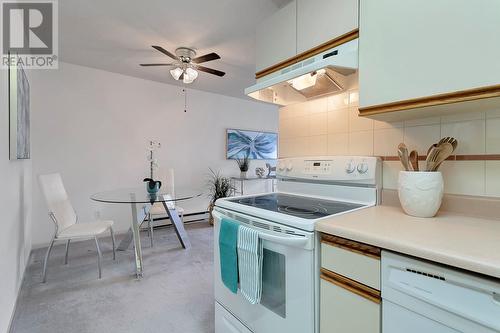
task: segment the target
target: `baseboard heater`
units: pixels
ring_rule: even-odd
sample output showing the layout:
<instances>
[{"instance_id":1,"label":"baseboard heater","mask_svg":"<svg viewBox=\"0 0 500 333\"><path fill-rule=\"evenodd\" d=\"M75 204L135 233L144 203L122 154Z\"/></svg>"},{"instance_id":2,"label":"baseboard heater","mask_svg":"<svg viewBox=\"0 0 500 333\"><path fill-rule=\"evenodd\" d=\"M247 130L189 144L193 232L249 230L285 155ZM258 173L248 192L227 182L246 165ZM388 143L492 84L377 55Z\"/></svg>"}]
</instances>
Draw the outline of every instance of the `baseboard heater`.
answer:
<instances>
[{"instance_id":1,"label":"baseboard heater","mask_svg":"<svg viewBox=\"0 0 500 333\"><path fill-rule=\"evenodd\" d=\"M208 218L208 211L202 211L200 212L196 212L185 214L184 215L184 223L186 224L200 221ZM154 221L154 228L159 228L171 226L170 218L168 216L164 216L164 217L155 218ZM143 229L147 229L147 223L143 223L142 227Z\"/></svg>"}]
</instances>

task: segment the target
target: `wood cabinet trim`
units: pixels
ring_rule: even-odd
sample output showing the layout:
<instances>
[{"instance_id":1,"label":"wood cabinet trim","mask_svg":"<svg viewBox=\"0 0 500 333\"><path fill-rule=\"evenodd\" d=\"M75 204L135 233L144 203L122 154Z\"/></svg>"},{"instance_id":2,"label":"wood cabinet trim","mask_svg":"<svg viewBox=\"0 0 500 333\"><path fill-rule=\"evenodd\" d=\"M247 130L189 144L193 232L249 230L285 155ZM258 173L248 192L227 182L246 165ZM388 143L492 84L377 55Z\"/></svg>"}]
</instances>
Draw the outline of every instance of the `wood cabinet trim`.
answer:
<instances>
[{"instance_id":1,"label":"wood cabinet trim","mask_svg":"<svg viewBox=\"0 0 500 333\"><path fill-rule=\"evenodd\" d=\"M301 53L291 58L287 59L272 66L264 69L260 71L255 74L255 78L258 79L280 70L301 61L313 56L350 41L355 39L359 37L359 31L360 30L356 29L345 34L324 43L318 46L307 51Z\"/></svg>"},{"instance_id":2,"label":"wood cabinet trim","mask_svg":"<svg viewBox=\"0 0 500 333\"><path fill-rule=\"evenodd\" d=\"M321 233L321 242L328 245L336 247L370 257L374 259L380 260L381 253L381 249L367 244L357 242L339 237L327 234Z\"/></svg>"},{"instance_id":3,"label":"wood cabinet trim","mask_svg":"<svg viewBox=\"0 0 500 333\"><path fill-rule=\"evenodd\" d=\"M323 268L321 268L321 273L320 278L328 282L338 286L373 302L379 304L381 303L381 292L365 285Z\"/></svg>"},{"instance_id":4,"label":"wood cabinet trim","mask_svg":"<svg viewBox=\"0 0 500 333\"><path fill-rule=\"evenodd\" d=\"M395 102L359 108L359 116L367 116L412 109L448 104L463 102L488 98L500 97L500 85L489 86L471 89L448 93L441 94Z\"/></svg>"}]
</instances>

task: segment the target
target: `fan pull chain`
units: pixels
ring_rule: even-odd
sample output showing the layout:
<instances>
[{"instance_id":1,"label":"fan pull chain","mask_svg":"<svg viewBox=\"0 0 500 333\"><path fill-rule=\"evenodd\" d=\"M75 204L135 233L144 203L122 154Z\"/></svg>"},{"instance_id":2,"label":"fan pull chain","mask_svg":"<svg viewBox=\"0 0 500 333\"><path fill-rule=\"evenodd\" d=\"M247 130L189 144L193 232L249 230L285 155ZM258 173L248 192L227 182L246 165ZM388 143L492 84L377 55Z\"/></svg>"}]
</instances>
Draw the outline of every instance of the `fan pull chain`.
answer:
<instances>
[{"instance_id":1,"label":"fan pull chain","mask_svg":"<svg viewBox=\"0 0 500 333\"><path fill-rule=\"evenodd\" d=\"M187 92L185 88L183 88L184 98L184 111L186 114L187 110Z\"/></svg>"}]
</instances>

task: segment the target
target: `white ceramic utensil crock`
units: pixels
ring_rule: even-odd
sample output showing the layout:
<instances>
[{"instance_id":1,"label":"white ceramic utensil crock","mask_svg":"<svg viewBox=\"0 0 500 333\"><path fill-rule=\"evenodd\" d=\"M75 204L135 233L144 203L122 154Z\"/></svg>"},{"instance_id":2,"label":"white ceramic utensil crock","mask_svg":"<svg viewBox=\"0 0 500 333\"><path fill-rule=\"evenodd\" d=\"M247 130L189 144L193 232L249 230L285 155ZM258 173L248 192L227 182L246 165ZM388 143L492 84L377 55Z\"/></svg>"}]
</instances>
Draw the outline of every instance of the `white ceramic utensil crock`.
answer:
<instances>
[{"instance_id":1,"label":"white ceramic utensil crock","mask_svg":"<svg viewBox=\"0 0 500 333\"><path fill-rule=\"evenodd\" d=\"M400 170L398 184L398 193L401 205L404 211L409 215L419 217L432 217L436 215L441 205L444 188L443 178L441 172L423 172L401 171Z\"/></svg>"}]
</instances>

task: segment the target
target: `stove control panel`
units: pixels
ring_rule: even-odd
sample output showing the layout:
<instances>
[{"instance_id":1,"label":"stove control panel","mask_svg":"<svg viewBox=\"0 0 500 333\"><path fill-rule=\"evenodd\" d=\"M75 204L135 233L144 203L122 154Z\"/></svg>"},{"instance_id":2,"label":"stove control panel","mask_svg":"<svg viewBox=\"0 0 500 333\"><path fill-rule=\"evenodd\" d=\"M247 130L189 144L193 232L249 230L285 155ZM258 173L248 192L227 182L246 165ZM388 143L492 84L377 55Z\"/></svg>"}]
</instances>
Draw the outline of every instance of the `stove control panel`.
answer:
<instances>
[{"instance_id":1,"label":"stove control panel","mask_svg":"<svg viewBox=\"0 0 500 333\"><path fill-rule=\"evenodd\" d=\"M304 173L307 174L329 174L331 173L332 163L329 161L316 161L312 160L312 161L307 160L305 161L304 162Z\"/></svg>"},{"instance_id":2,"label":"stove control panel","mask_svg":"<svg viewBox=\"0 0 500 333\"><path fill-rule=\"evenodd\" d=\"M371 184L377 180L381 173L381 163L379 158L368 156L320 156L318 157L294 158L279 159L278 163L277 172L277 176L284 179L286 178L307 179L342 182L359 182Z\"/></svg>"}]
</instances>

